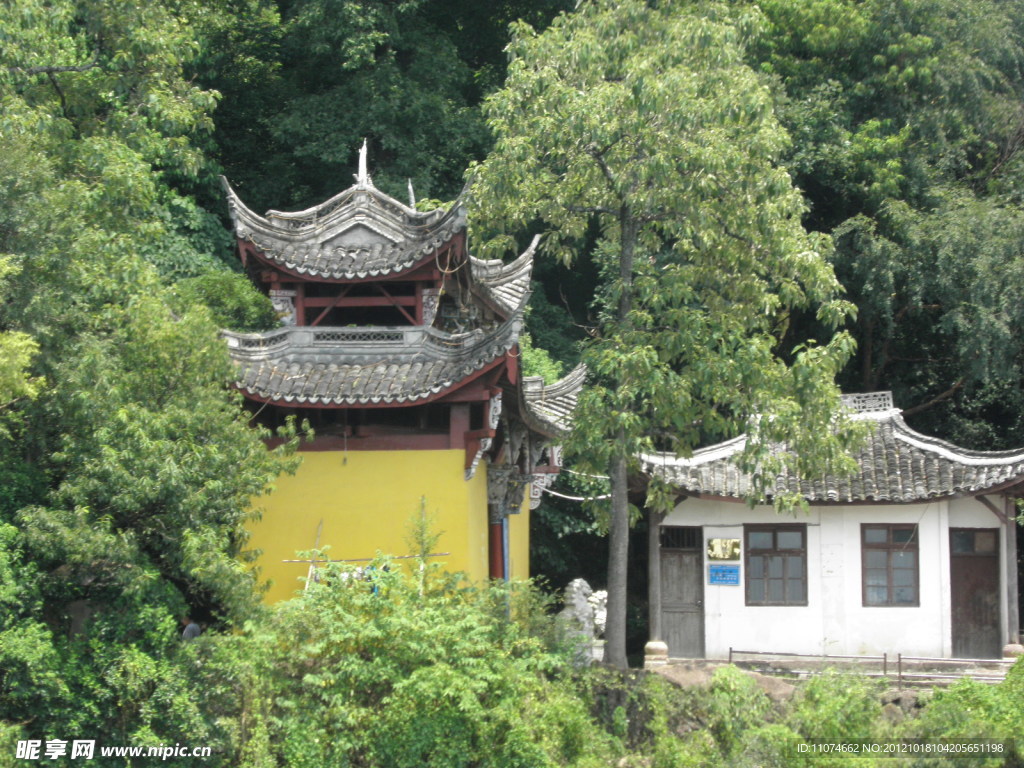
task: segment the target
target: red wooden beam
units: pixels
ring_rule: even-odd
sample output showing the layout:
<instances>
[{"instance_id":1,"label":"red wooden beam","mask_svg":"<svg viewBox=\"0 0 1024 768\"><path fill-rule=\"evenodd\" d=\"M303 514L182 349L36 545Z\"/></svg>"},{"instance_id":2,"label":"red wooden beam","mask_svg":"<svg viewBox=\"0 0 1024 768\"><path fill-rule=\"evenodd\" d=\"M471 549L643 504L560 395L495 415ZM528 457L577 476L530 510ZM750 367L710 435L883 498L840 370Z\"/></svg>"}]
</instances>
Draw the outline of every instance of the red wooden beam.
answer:
<instances>
[{"instance_id":1,"label":"red wooden beam","mask_svg":"<svg viewBox=\"0 0 1024 768\"><path fill-rule=\"evenodd\" d=\"M505 572L504 561L504 537L503 525L500 523L489 523L489 576L493 579L504 579Z\"/></svg>"},{"instance_id":2,"label":"red wooden beam","mask_svg":"<svg viewBox=\"0 0 1024 768\"><path fill-rule=\"evenodd\" d=\"M296 324L299 326L305 326L306 322L305 315L306 302L305 291L305 283L297 283L295 287L296 294L294 299L296 311Z\"/></svg>"},{"instance_id":3,"label":"red wooden beam","mask_svg":"<svg viewBox=\"0 0 1024 768\"><path fill-rule=\"evenodd\" d=\"M408 313L402 305L387 291L381 283L373 283L374 287L380 292L407 318L411 325L416 325L416 321L414 317ZM415 306L416 301L416 297L412 296L410 306ZM410 302L410 297L401 297L404 303Z\"/></svg>"},{"instance_id":4,"label":"red wooden beam","mask_svg":"<svg viewBox=\"0 0 1024 768\"><path fill-rule=\"evenodd\" d=\"M330 300L330 304L326 305L322 311L317 317L311 325L316 327L322 319L327 315L329 311L333 308L344 298L346 293L351 290L351 286L346 286L341 290L337 296ZM306 299L305 306L317 306L317 304L313 303L317 299Z\"/></svg>"},{"instance_id":5,"label":"red wooden beam","mask_svg":"<svg viewBox=\"0 0 1024 768\"><path fill-rule=\"evenodd\" d=\"M509 383L514 386L518 383L519 376L520 348L517 343L510 351L506 353L505 358L507 364L505 369L507 373Z\"/></svg>"},{"instance_id":6,"label":"red wooden beam","mask_svg":"<svg viewBox=\"0 0 1024 768\"><path fill-rule=\"evenodd\" d=\"M402 296L396 297L395 301L382 296L344 296L340 301L335 297L311 297L306 299L306 307L368 307L391 306L399 302L405 306L415 306L415 296ZM346 290L352 287L346 285Z\"/></svg>"},{"instance_id":7,"label":"red wooden beam","mask_svg":"<svg viewBox=\"0 0 1024 768\"><path fill-rule=\"evenodd\" d=\"M373 435L366 437L316 436L312 441L301 442L298 448L300 452L396 450L447 450L451 445L447 434L411 434L409 435ZM285 438L274 437L263 441L268 448L273 448L285 443Z\"/></svg>"}]
</instances>

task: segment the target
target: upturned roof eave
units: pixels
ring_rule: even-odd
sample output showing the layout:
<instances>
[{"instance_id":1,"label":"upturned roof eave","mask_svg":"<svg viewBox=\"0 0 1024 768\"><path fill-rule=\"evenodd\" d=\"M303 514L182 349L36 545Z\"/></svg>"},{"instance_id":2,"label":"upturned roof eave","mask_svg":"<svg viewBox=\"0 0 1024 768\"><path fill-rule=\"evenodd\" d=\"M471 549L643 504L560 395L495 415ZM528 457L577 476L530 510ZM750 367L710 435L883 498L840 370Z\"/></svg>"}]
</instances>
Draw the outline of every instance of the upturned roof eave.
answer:
<instances>
[{"instance_id":1,"label":"upturned roof eave","mask_svg":"<svg viewBox=\"0 0 1024 768\"><path fill-rule=\"evenodd\" d=\"M539 235L533 238L530 244L517 258L510 262L503 262L499 260L484 260L469 256L473 292L497 311L507 316L509 312L529 298L534 258L540 239Z\"/></svg>"},{"instance_id":2,"label":"upturned roof eave","mask_svg":"<svg viewBox=\"0 0 1024 768\"><path fill-rule=\"evenodd\" d=\"M258 214L246 205L225 177L221 176L221 182L226 195L233 223L237 223L240 217L268 232L286 239L304 240L306 236L320 232L351 216L351 210L344 202L362 192L384 206L396 209L404 216L416 222L417 227L428 226L434 228L465 212L460 198L446 209L440 208L424 212L418 211L383 193L371 184L356 184L331 197L326 201L315 206L299 211L288 212L271 209L264 215ZM304 228L286 227L274 223L272 219L297 222L311 220L310 226ZM353 204L352 209L361 207Z\"/></svg>"},{"instance_id":3,"label":"upturned roof eave","mask_svg":"<svg viewBox=\"0 0 1024 768\"><path fill-rule=\"evenodd\" d=\"M530 428L553 439L565 437L572 428L572 420L579 394L585 382L587 371L586 366L581 363L565 376L550 385L545 385L540 377L527 377L523 379L519 388L520 409L525 421Z\"/></svg>"}]
</instances>

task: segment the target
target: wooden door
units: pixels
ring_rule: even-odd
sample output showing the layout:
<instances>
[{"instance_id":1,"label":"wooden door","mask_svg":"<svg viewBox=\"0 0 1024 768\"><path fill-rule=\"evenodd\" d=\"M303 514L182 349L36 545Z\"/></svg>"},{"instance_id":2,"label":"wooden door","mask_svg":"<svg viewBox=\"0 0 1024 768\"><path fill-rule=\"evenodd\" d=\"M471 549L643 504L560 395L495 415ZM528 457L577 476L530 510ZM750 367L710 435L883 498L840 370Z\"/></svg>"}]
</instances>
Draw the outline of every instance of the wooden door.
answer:
<instances>
[{"instance_id":1,"label":"wooden door","mask_svg":"<svg viewBox=\"0 0 1024 768\"><path fill-rule=\"evenodd\" d=\"M663 637L667 645L670 657L693 658L704 658L703 572L702 527L663 526L661 533L661 604Z\"/></svg>"},{"instance_id":2,"label":"wooden door","mask_svg":"<svg viewBox=\"0 0 1024 768\"><path fill-rule=\"evenodd\" d=\"M1000 658L1002 650L1000 626L999 529L950 529L952 628L952 656L959 658Z\"/></svg>"}]
</instances>

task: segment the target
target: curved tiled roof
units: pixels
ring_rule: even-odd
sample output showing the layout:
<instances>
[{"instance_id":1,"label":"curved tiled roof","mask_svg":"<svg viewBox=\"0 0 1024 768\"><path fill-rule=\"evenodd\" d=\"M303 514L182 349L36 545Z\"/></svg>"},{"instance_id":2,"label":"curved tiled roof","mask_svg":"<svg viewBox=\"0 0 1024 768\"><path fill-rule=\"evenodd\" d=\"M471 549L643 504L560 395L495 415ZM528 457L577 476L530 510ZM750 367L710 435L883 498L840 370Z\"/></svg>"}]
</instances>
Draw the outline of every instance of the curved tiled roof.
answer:
<instances>
[{"instance_id":1,"label":"curved tiled roof","mask_svg":"<svg viewBox=\"0 0 1024 768\"><path fill-rule=\"evenodd\" d=\"M545 386L541 377L527 377L522 380L522 393L524 409L532 426L542 432L552 435L567 433L571 427L572 415L587 374L586 365L580 364L564 377L551 385Z\"/></svg>"},{"instance_id":2,"label":"curved tiled roof","mask_svg":"<svg viewBox=\"0 0 1024 768\"><path fill-rule=\"evenodd\" d=\"M788 492L800 494L810 502L833 503L884 502L909 503L951 496L975 495L1024 481L1024 451L991 452L966 450L951 443L918 433L906 425L898 409L892 408L891 393L873 393L871 402L863 406L865 396L849 396L843 399L848 406L854 405L854 417L873 422L871 433L855 457L860 470L849 477L836 476L808 479L785 473L776 478L775 493ZM700 495L745 499L753 494L753 478L739 467L738 460L746 445L745 435L698 451L687 460L664 454L641 456L644 471L661 476L685 492ZM853 398L860 398L861 408Z\"/></svg>"},{"instance_id":3,"label":"curved tiled roof","mask_svg":"<svg viewBox=\"0 0 1024 768\"><path fill-rule=\"evenodd\" d=\"M379 191L366 178L320 205L298 212L288 213L271 210L261 217L244 205L227 181L223 179L236 236L241 240L251 242L265 259L293 273L316 278L357 280L385 276L409 269L426 260L466 227L466 213L459 202L447 210L439 209L425 213L416 211Z\"/></svg>"},{"instance_id":4,"label":"curved tiled roof","mask_svg":"<svg viewBox=\"0 0 1024 768\"><path fill-rule=\"evenodd\" d=\"M522 325L521 309L508 321L491 330L451 335L433 328L344 328L292 327L260 334L224 333L232 357L239 369L237 387L251 396L285 405L364 405L419 402L434 397L498 359L516 344Z\"/></svg>"},{"instance_id":5,"label":"curved tiled roof","mask_svg":"<svg viewBox=\"0 0 1024 768\"><path fill-rule=\"evenodd\" d=\"M504 262L500 260L482 260L470 256L471 270L474 282L480 292L507 314L525 302L529 294L534 255L540 239L537 235L523 254L511 262Z\"/></svg>"}]
</instances>

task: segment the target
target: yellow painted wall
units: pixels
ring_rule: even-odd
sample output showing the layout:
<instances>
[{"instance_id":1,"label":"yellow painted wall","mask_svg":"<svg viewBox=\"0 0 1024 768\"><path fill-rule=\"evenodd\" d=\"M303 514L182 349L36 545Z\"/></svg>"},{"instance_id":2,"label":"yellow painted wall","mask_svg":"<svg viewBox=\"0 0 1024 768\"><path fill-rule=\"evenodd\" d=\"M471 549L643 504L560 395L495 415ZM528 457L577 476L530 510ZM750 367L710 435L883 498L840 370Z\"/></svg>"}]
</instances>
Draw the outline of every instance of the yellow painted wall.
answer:
<instances>
[{"instance_id":1,"label":"yellow painted wall","mask_svg":"<svg viewBox=\"0 0 1024 768\"><path fill-rule=\"evenodd\" d=\"M477 580L488 576L488 529L485 466L481 466L471 481L464 480L464 450L432 451L393 451L305 452L296 475L279 477L274 493L256 501L263 510L262 520L252 524L250 546L264 551L258 562L264 578L273 582L265 600L274 602L289 598L300 590L309 565L281 561L296 558L296 551L313 549L320 519L324 520L319 546L330 546L328 556L333 559L371 558L379 551L394 555L411 554L407 542L410 518L419 514L421 497L426 497L427 512L435 516L437 531L444 531L435 551L452 553L438 560L450 571L464 571ZM524 514L512 517L510 541L515 577L528 576L528 516Z\"/></svg>"},{"instance_id":2,"label":"yellow painted wall","mask_svg":"<svg viewBox=\"0 0 1024 768\"><path fill-rule=\"evenodd\" d=\"M530 508L529 489L519 514L509 516L509 573L511 578L520 580L529 578L529 542Z\"/></svg>"}]
</instances>

